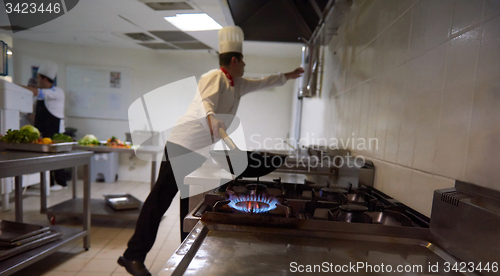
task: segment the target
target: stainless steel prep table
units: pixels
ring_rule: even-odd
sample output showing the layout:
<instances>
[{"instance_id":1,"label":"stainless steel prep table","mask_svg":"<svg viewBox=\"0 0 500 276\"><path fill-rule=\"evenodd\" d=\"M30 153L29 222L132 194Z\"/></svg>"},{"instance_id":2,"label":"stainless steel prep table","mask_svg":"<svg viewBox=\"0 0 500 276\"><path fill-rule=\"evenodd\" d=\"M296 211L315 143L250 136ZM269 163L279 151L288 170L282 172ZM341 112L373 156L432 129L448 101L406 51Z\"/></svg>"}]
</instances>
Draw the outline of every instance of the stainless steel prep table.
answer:
<instances>
[{"instance_id":1,"label":"stainless steel prep table","mask_svg":"<svg viewBox=\"0 0 500 276\"><path fill-rule=\"evenodd\" d=\"M0 262L0 275L9 275L55 252L61 247L67 243L79 238L84 238L83 244L85 249L90 248L90 228L91 224L90 203L90 170L89 172L90 159L93 154L86 151L75 151L60 153L43 153L16 151L0 151L0 178L11 177L15 177L15 216L17 222L23 222L22 187L22 175L40 172L41 176L41 213L47 212L47 202L46 193L45 171L55 170L70 167L83 166L84 174L84 179L83 199L80 200L81 204L81 212L73 212L73 214L83 214L83 230L77 230L73 228L65 227L53 227L54 230L64 233L62 239L50 243ZM73 186L76 183L74 179Z\"/></svg>"},{"instance_id":2,"label":"stainless steel prep table","mask_svg":"<svg viewBox=\"0 0 500 276\"><path fill-rule=\"evenodd\" d=\"M143 154L151 154L152 159L151 166L151 180L150 178L151 190L154 185L156 180L157 156L164 153L164 147L154 146L140 146L137 150L137 152ZM130 153L135 154L136 152L133 148L123 148L103 146L88 146L74 145L72 149L92 151L95 153L106 153L113 152Z\"/></svg>"}]
</instances>

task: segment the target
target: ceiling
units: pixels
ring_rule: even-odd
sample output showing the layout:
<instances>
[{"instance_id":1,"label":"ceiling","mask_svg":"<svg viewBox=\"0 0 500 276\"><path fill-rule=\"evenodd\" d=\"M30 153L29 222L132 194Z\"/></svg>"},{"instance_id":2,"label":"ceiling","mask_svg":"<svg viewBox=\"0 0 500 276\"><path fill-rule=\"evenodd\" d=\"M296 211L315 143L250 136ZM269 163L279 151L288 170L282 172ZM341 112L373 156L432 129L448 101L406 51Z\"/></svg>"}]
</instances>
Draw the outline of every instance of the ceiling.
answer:
<instances>
[{"instance_id":1,"label":"ceiling","mask_svg":"<svg viewBox=\"0 0 500 276\"><path fill-rule=\"evenodd\" d=\"M223 26L232 25L234 22L227 22L225 14L228 14L227 0L185 0L194 9L190 10L154 10L143 2L184 2L179 0L80 0L78 4L66 14L46 23L28 30L14 33L6 30L0 30L0 32L15 38L54 43L106 47L113 47L157 51L175 51L181 49L204 49L199 51L210 51L215 53L218 49L217 30L209 31L186 32L187 36L182 33L175 33L178 29L166 21L164 17L183 12L205 12ZM287 42L266 42L244 41L244 55L254 55L284 57L296 57L300 55L302 44ZM9 21L6 15L3 0L0 0L0 26L9 26ZM141 42L125 34L128 33L139 33L138 37L152 37L147 41ZM166 40L173 35L181 36L181 40L174 41ZM227 20L232 21L232 17Z\"/></svg>"}]
</instances>

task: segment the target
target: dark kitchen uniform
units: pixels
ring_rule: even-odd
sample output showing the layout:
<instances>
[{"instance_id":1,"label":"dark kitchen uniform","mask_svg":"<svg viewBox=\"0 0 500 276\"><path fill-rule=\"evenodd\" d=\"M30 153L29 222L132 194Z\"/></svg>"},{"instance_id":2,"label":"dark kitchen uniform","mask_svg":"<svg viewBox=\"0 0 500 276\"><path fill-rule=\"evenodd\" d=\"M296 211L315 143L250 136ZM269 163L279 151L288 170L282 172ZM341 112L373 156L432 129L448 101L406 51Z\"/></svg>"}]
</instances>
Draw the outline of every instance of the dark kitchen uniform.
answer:
<instances>
[{"instance_id":1,"label":"dark kitchen uniform","mask_svg":"<svg viewBox=\"0 0 500 276\"><path fill-rule=\"evenodd\" d=\"M64 91L58 87L54 86L46 89L39 89L36 106L35 117L35 126L41 133L42 137L47 137L51 138L54 134L63 132L64 126L63 120L64 116L64 104L65 100ZM64 173L64 169L54 171L54 177L56 182L62 186L66 186L66 178Z\"/></svg>"}]
</instances>

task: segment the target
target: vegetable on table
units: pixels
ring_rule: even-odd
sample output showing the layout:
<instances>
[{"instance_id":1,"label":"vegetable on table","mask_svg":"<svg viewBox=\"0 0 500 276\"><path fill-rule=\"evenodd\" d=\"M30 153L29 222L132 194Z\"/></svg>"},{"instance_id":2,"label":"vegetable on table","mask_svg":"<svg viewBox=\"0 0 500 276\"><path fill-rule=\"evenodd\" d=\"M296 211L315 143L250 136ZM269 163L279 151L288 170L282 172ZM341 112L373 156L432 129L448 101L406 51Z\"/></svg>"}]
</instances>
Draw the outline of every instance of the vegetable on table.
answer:
<instances>
[{"instance_id":1,"label":"vegetable on table","mask_svg":"<svg viewBox=\"0 0 500 276\"><path fill-rule=\"evenodd\" d=\"M122 142L122 141L118 139L114 136L112 136L109 140L108 138L106 145L110 147L131 148L130 147L130 145L128 145Z\"/></svg>"},{"instance_id":2,"label":"vegetable on table","mask_svg":"<svg viewBox=\"0 0 500 276\"><path fill-rule=\"evenodd\" d=\"M4 136L0 137L0 140L4 141L8 143L32 143L38 140L40 136L40 133L38 129L30 125L25 125L27 126L23 126L20 130L15 130L9 129Z\"/></svg>"},{"instance_id":3,"label":"vegetable on table","mask_svg":"<svg viewBox=\"0 0 500 276\"><path fill-rule=\"evenodd\" d=\"M92 134L88 134L83 137L83 138L78 141L78 144L86 146L90 146L99 145L100 143L98 139L93 135Z\"/></svg>"},{"instance_id":4,"label":"vegetable on table","mask_svg":"<svg viewBox=\"0 0 500 276\"><path fill-rule=\"evenodd\" d=\"M73 142L73 141L72 137L61 133L57 133L52 136L52 141L57 142Z\"/></svg>"}]
</instances>

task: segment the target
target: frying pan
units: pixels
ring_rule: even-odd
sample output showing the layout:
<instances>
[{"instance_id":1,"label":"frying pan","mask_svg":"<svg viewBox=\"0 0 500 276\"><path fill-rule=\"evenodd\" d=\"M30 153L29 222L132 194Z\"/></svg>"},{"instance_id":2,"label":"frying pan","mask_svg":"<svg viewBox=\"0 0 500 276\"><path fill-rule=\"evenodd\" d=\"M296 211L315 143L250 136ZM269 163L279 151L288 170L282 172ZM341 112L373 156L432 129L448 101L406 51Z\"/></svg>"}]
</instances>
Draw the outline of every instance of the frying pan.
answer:
<instances>
[{"instance_id":1,"label":"frying pan","mask_svg":"<svg viewBox=\"0 0 500 276\"><path fill-rule=\"evenodd\" d=\"M218 165L236 177L258 177L266 175L270 173L282 165L283 165L288 155L279 154L270 152L254 151L243 151L238 148L227 134L224 129L220 128L218 133L224 142L229 148L229 150L212 150L209 152Z\"/></svg>"}]
</instances>

